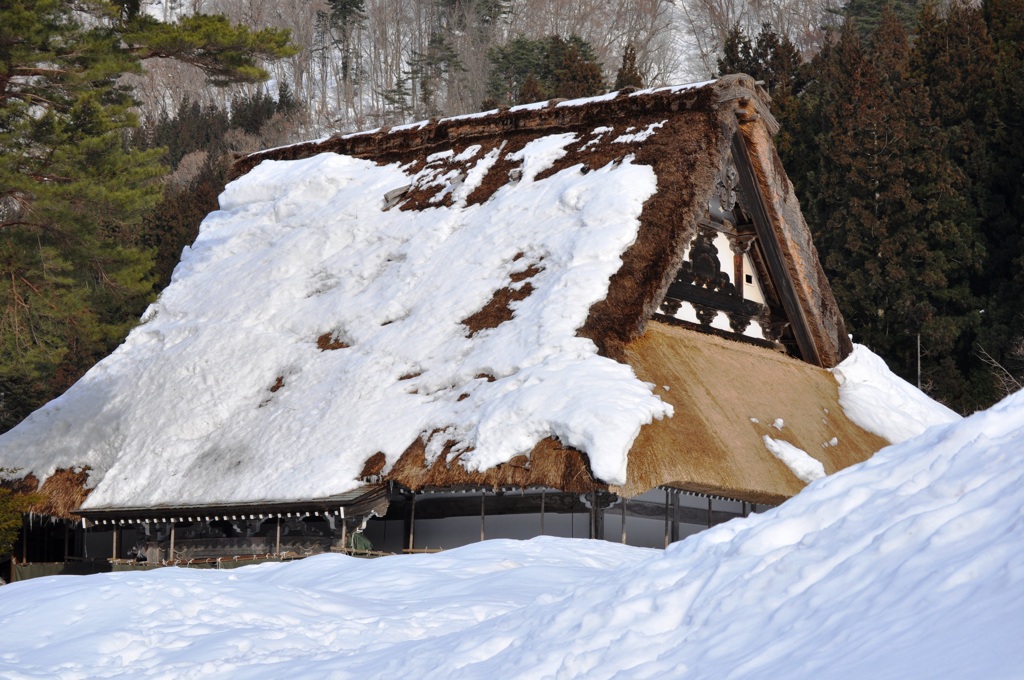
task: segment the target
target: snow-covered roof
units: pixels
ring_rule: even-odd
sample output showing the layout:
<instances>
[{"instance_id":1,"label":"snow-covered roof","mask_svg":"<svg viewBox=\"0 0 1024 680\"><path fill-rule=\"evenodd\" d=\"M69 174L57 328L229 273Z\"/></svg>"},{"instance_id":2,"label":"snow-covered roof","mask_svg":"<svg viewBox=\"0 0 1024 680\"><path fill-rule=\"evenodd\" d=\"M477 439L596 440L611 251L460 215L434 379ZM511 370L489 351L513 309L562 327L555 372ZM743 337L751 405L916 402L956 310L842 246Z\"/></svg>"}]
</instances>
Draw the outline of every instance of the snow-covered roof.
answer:
<instances>
[{"instance_id":1,"label":"snow-covered roof","mask_svg":"<svg viewBox=\"0 0 1024 680\"><path fill-rule=\"evenodd\" d=\"M675 412L659 386L639 379L628 361L630 344L641 336L678 267L730 147L762 164L770 149L770 114L749 78L732 78L704 84L430 122L286 147L244 158L192 247L186 249L170 284L121 346L63 394L0 439L0 464L44 480L63 470L88 471L87 509L273 502L330 497L354 489L371 477L417 465L488 483L488 472L511 465L530 471L518 481L569 487L568 472L588 483L628 487L629 452L642 428ZM769 236L797 277L786 283L805 361L832 366L850 350L848 339L787 184L769 172L757 181L775 182L762 209L779 233ZM861 446L844 465L871 454Z\"/></svg>"}]
</instances>

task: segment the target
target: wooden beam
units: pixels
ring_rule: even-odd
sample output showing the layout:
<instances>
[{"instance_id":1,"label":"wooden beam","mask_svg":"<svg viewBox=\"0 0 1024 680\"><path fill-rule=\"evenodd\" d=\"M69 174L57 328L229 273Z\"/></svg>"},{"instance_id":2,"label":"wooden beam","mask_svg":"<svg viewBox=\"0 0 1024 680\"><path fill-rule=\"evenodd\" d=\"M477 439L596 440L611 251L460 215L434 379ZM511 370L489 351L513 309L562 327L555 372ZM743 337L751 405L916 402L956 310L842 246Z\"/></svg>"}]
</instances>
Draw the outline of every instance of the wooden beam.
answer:
<instances>
[{"instance_id":1,"label":"wooden beam","mask_svg":"<svg viewBox=\"0 0 1024 680\"><path fill-rule=\"evenodd\" d=\"M707 306L723 312L740 314L753 319L766 311L766 307L758 302L744 299L738 296L712 290L695 285L674 282L669 286L667 297L696 304Z\"/></svg>"},{"instance_id":2,"label":"wooden beam","mask_svg":"<svg viewBox=\"0 0 1024 680\"><path fill-rule=\"evenodd\" d=\"M670 527L670 492L667 488L665 491L664 516L665 520L664 535L664 547L667 548L671 542Z\"/></svg>"},{"instance_id":3,"label":"wooden beam","mask_svg":"<svg viewBox=\"0 0 1024 680\"><path fill-rule=\"evenodd\" d=\"M515 494L488 496L486 503L486 516L529 514L568 514L580 511L577 494L555 492L532 494ZM444 519L451 517L481 517L481 502L478 494L467 494L450 497L433 498L430 493L417 495L415 514L416 520ZM670 532L673 518L680 524L707 525L706 509L690 507L680 504L674 508L670 507L667 513L665 503L624 498L624 511L628 518L664 519L667 514ZM713 515L715 525L741 515L737 513L715 510ZM411 502L407 501L404 507L398 503L393 503L391 508L408 516ZM546 527L542 524L542 533Z\"/></svg>"},{"instance_id":4,"label":"wooden beam","mask_svg":"<svg viewBox=\"0 0 1024 680\"><path fill-rule=\"evenodd\" d=\"M549 492L542 494L513 494L488 496L486 514L491 516L540 513L543 505L544 514L552 512L562 514L573 512L576 502L576 495L557 492ZM418 519L443 519L449 517L479 517L481 513L479 494L468 493L450 497L435 497L430 494L419 495L416 504L416 515Z\"/></svg>"},{"instance_id":5,"label":"wooden beam","mask_svg":"<svg viewBox=\"0 0 1024 680\"><path fill-rule=\"evenodd\" d=\"M743 200L743 206L752 217L766 263L792 329L803 360L818 366L824 365L808 327L808 323L795 288L789 277L789 270L767 207L759 189L756 176L742 132L737 130L732 141L733 158L738 172Z\"/></svg>"},{"instance_id":6,"label":"wooden beam","mask_svg":"<svg viewBox=\"0 0 1024 680\"><path fill-rule=\"evenodd\" d=\"M741 334L707 325L696 323L659 313L654 313L652 319L671 325L685 328L706 334L713 335L778 351L784 351L785 347L782 344Z\"/></svg>"}]
</instances>

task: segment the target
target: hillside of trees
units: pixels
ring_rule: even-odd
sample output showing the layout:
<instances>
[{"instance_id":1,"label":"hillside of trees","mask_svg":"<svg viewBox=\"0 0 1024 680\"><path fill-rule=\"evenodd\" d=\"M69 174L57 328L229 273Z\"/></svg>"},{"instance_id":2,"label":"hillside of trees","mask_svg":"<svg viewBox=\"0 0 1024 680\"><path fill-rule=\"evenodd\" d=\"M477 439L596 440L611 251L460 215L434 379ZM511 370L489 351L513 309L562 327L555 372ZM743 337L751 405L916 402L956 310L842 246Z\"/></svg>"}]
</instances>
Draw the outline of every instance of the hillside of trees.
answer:
<instances>
[{"instance_id":1,"label":"hillside of trees","mask_svg":"<svg viewBox=\"0 0 1024 680\"><path fill-rule=\"evenodd\" d=\"M777 140L853 338L881 354L896 372L963 413L989 405L1024 382L1024 273L1024 126L1014 96L1024 93L1024 0L986 0L978 4L811 0L588 0L568 4L547 0L209 0L13 0L0 7L0 401L0 432L64 390L119 342L162 288L205 214L214 209L232 154L342 132L554 97L594 95L618 87L660 85L742 70L764 81L783 129Z\"/></svg>"}]
</instances>

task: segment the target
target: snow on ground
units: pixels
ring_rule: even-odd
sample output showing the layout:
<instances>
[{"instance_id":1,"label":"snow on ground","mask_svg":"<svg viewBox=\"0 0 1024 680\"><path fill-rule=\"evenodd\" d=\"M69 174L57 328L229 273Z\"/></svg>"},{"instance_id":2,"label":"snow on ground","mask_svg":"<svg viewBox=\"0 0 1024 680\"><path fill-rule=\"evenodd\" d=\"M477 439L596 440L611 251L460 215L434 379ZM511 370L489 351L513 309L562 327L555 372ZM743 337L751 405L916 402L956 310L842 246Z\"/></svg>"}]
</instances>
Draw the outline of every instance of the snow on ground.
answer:
<instances>
[{"instance_id":1,"label":"snow on ground","mask_svg":"<svg viewBox=\"0 0 1024 680\"><path fill-rule=\"evenodd\" d=\"M298 161L266 161L225 189L217 211L208 216L194 245L185 252L169 286L122 345L71 388L0 439L3 465L44 478L60 467L90 466L89 508L324 498L356 487L366 459L381 451L392 465L422 434L430 463L449 441L460 443L451 451L467 469L486 469L524 453L547 436L587 452L594 474L611 483L624 483L627 453L641 426L672 412L626 365L598 355L593 341L577 336L592 304L606 297L609 280L636 235L643 204L657 189L653 169L627 159L584 174L577 165L536 181L577 140L574 134L559 134L538 138L507 158L522 164L519 180L505 184L483 204L467 205L466 199L499 157L497 148L470 159L462 181L429 162L416 177L402 168L329 153ZM523 272L531 272L532 294L514 304L514 319L471 335L463 323ZM415 210L388 209L383 196L418 181L441 183L453 206ZM339 349L322 352L320 337L328 337Z\"/></svg>"},{"instance_id":2,"label":"snow on ground","mask_svg":"<svg viewBox=\"0 0 1024 680\"><path fill-rule=\"evenodd\" d=\"M1024 394L1015 395L986 411L883 450L871 460L818 481L777 509L715 527L658 552L603 542L546 538L526 542L490 541L439 554L363 560L331 554L289 564L266 564L229 571L163 569L150 572L38 579L0 588L0 676L7 678L199 677L294 678L456 677L463 678L778 678L795 679L1020 678L1024 663L1024 465Z\"/></svg>"},{"instance_id":3,"label":"snow on ground","mask_svg":"<svg viewBox=\"0 0 1024 680\"><path fill-rule=\"evenodd\" d=\"M858 426L882 437L891 443L898 443L919 435L932 425L952 423L960 419L960 415L930 398L914 386L892 373L881 358L862 345L855 344L852 354L831 370L839 383L839 401L846 415Z\"/></svg>"}]
</instances>

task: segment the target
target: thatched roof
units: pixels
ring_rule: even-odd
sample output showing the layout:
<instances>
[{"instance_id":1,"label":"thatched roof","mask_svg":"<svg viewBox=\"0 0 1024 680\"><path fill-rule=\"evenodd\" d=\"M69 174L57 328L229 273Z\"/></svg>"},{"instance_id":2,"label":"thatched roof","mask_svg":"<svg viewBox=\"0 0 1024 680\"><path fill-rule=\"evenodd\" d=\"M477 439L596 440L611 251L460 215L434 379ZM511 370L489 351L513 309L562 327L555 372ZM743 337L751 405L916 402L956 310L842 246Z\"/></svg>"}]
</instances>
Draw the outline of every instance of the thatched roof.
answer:
<instances>
[{"instance_id":1,"label":"thatched roof","mask_svg":"<svg viewBox=\"0 0 1024 680\"><path fill-rule=\"evenodd\" d=\"M489 171L485 180L468 198L468 204L482 203L509 180L509 170L517 165L509 157L540 136L574 132L581 140L538 178L546 177L578 164L592 170L634 154L637 163L654 168L659 190L644 205L639 233L611 281L606 298L594 305L580 335L594 340L603 351L614 357L622 344L638 338L663 299L715 187L715 178L733 150L750 170L760 196L758 208L772 228L787 270L784 277L792 288L792 304L785 310L809 337L799 344L805 360L824 367L834 367L853 349L790 183L771 141L779 126L769 111L767 94L747 75L731 75L703 84L638 91L629 90L584 100L558 100L347 135L255 153L241 158L232 166L231 176L241 176L265 160L296 160L322 153L337 153L382 163L402 162L418 170L435 151L454 150L457 155L474 144L503 149L503 158ZM398 200L401 210L429 209L442 187L435 185L421 189L417 186ZM653 127L657 132L634 142L607 143ZM467 171L454 161L445 170ZM593 131L599 126L606 131L595 141Z\"/></svg>"},{"instance_id":2,"label":"thatched roof","mask_svg":"<svg viewBox=\"0 0 1024 680\"><path fill-rule=\"evenodd\" d=\"M661 397L675 406L675 415L644 427L631 449L628 482L622 490L628 497L660 484L758 503L778 503L798 492L805 484L764 446L764 436L788 442L822 462L828 475L853 464L889 443L850 422L839 403L838 384L830 373L778 352L652 321L645 334L626 348L627 360L640 378L661 387Z\"/></svg>"},{"instance_id":3,"label":"thatched roof","mask_svg":"<svg viewBox=\"0 0 1024 680\"><path fill-rule=\"evenodd\" d=\"M776 127L763 92L747 76L730 76L710 83L540 104L344 136L262 152L237 161L232 172L245 180L230 186L164 294L129 340L61 398L0 439L0 463L46 479L58 469L88 469L92 509L138 508L142 504L253 504L333 497L370 480L393 480L407 486L546 486L575 491L610 488L633 494L664 484L762 502L779 500L803 486L759 439L778 391L785 391L794 408L773 415L795 424L778 434L835 469L866 458L882 444L841 419L830 368L852 349L788 181L770 141ZM793 355L673 328L653 320L673 285L726 166L735 162L759 253L754 264L784 338L759 343ZM772 377L776 391L724 398L759 371ZM809 424L825 407L837 415L817 430ZM231 308L222 303L243 291L249 296ZM384 290L395 298L367 297L366 290ZM346 185L362 187L337 204ZM834 435L840 446L820 447ZM424 255L406 249L421 242Z\"/></svg>"}]
</instances>

